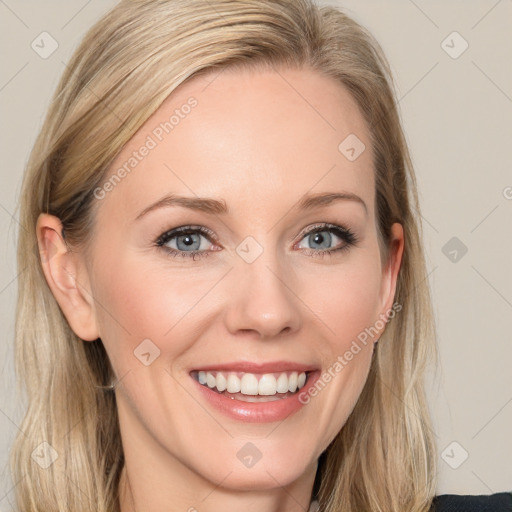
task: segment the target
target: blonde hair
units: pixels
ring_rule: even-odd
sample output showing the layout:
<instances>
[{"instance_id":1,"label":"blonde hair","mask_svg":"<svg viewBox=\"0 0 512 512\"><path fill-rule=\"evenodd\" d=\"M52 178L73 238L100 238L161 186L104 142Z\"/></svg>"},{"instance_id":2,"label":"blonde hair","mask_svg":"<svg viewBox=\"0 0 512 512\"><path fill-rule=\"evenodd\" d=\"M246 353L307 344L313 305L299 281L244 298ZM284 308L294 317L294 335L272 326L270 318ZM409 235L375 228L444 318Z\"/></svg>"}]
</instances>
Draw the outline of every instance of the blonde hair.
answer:
<instances>
[{"instance_id":1,"label":"blonde hair","mask_svg":"<svg viewBox=\"0 0 512 512\"><path fill-rule=\"evenodd\" d=\"M437 358L434 321L423 250L416 181L398 113L391 71L379 45L364 28L335 7L320 7L307 0L133 0L120 2L91 28L72 57L60 81L25 171L20 206L20 225L18 251L20 273L16 323L16 369L27 391L28 407L12 452L12 469L20 511L119 512L119 479L124 462L114 393L104 392L113 374L101 340L85 343L73 332L44 279L35 231L38 214L46 212L61 218L69 247L86 249L94 231L94 190L102 183L116 155L173 90L192 76L229 67L308 67L335 80L348 89L359 106L371 132L376 186L376 211L381 247L387 255L391 223L400 222L404 228L405 248L395 296L402 309L387 325L374 353L367 382L349 419L320 458L314 491L323 512L428 511L435 492L436 453L430 417L424 391L424 374L431 357ZM58 459L45 470L32 461L31 452L44 441L58 453Z\"/></svg>"}]
</instances>

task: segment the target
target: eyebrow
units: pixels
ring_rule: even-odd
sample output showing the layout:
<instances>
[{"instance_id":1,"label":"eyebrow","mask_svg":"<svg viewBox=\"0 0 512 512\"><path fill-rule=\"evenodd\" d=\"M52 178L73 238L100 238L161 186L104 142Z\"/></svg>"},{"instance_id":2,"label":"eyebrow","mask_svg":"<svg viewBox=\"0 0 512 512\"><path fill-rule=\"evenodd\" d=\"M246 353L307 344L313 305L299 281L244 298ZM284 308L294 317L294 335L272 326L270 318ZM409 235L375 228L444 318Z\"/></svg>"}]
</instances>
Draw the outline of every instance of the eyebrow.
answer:
<instances>
[{"instance_id":1,"label":"eyebrow","mask_svg":"<svg viewBox=\"0 0 512 512\"><path fill-rule=\"evenodd\" d=\"M146 208L138 214L135 220L139 220L150 212L157 209L167 207L180 206L189 209L215 215L225 215L230 213L227 205L225 201L211 198L189 197L175 195L171 194L164 197ZM363 206L367 215L368 209L366 204L360 197L353 193L347 192L340 192L338 193L321 193L305 195L296 204L295 208L301 210L311 210L319 207L326 206L341 200L352 201Z\"/></svg>"}]
</instances>

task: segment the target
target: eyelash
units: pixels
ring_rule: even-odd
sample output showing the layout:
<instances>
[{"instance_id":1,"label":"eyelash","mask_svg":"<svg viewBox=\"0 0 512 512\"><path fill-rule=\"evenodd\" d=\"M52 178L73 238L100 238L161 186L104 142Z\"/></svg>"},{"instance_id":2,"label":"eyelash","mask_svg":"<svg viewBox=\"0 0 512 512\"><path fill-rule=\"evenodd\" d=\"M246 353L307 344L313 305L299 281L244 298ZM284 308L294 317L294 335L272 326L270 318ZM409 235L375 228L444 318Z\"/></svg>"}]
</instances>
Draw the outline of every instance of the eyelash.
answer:
<instances>
[{"instance_id":1,"label":"eyelash","mask_svg":"<svg viewBox=\"0 0 512 512\"><path fill-rule=\"evenodd\" d=\"M210 240L216 238L212 231L202 226L189 226L175 228L167 231L160 235L155 242L154 245L166 251L170 257L178 257L191 258L194 262L197 256L201 258L209 256L209 251L180 251L164 245L174 238L189 234L199 234L203 235ZM326 231L334 234L343 240L345 244L334 249L321 250L307 249L300 249L309 256L318 257L332 256L336 253L342 253L358 243L358 238L349 228L327 223L312 225L308 230L301 234L301 240L309 235Z\"/></svg>"}]
</instances>

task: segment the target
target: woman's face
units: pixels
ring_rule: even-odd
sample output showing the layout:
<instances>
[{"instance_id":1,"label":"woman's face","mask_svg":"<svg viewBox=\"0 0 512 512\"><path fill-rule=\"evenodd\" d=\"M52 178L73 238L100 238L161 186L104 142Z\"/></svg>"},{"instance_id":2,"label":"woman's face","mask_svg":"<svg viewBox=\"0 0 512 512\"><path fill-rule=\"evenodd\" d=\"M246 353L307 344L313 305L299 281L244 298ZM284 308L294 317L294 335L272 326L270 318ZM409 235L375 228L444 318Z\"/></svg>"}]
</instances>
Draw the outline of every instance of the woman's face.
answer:
<instances>
[{"instance_id":1,"label":"woman's face","mask_svg":"<svg viewBox=\"0 0 512 512\"><path fill-rule=\"evenodd\" d=\"M96 191L96 224L89 259L83 259L82 283L93 298L92 309L98 336L103 340L117 378L116 393L127 463L149 468L157 475L167 467L233 489L269 489L287 485L304 475L313 478L318 457L344 425L365 384L374 346L391 308L403 245L401 226L395 223L390 266L382 267L375 220L375 187L369 131L353 99L342 86L310 69L270 71L227 71L194 78L176 90L126 145L107 174L108 183ZM302 384L300 392L284 394ZM231 396L218 392L228 386Z\"/></svg>"}]
</instances>

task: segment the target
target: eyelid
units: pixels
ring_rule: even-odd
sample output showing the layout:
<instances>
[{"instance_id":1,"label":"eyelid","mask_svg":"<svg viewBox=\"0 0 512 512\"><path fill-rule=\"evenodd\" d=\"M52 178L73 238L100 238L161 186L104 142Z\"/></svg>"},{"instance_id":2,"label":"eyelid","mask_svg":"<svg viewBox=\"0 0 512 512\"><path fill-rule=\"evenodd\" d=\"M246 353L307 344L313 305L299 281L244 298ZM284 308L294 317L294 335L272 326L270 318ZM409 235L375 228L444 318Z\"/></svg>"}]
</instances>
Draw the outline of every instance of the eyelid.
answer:
<instances>
[{"instance_id":1,"label":"eyelid","mask_svg":"<svg viewBox=\"0 0 512 512\"><path fill-rule=\"evenodd\" d=\"M319 232L321 230L338 232L342 232L344 235L348 236L354 240L354 243L357 242L358 238L353 231L349 228L341 224L335 224L329 223L323 222L325 223L317 223L309 226L305 228L300 232L298 236L299 240L308 235L315 232Z\"/></svg>"},{"instance_id":2,"label":"eyelid","mask_svg":"<svg viewBox=\"0 0 512 512\"><path fill-rule=\"evenodd\" d=\"M312 225L309 225L301 230L301 231L298 236L300 238L309 234L313 231L320 229L337 228L338 226L333 224L327 223L316 223Z\"/></svg>"},{"instance_id":3,"label":"eyelid","mask_svg":"<svg viewBox=\"0 0 512 512\"><path fill-rule=\"evenodd\" d=\"M186 233L190 232L199 232L204 235L209 237L213 240L218 241L218 238L214 231L204 226L198 225L186 225L170 229L164 232L156 239L155 243L158 245L163 245L165 239L169 237L180 236L178 235Z\"/></svg>"}]
</instances>

